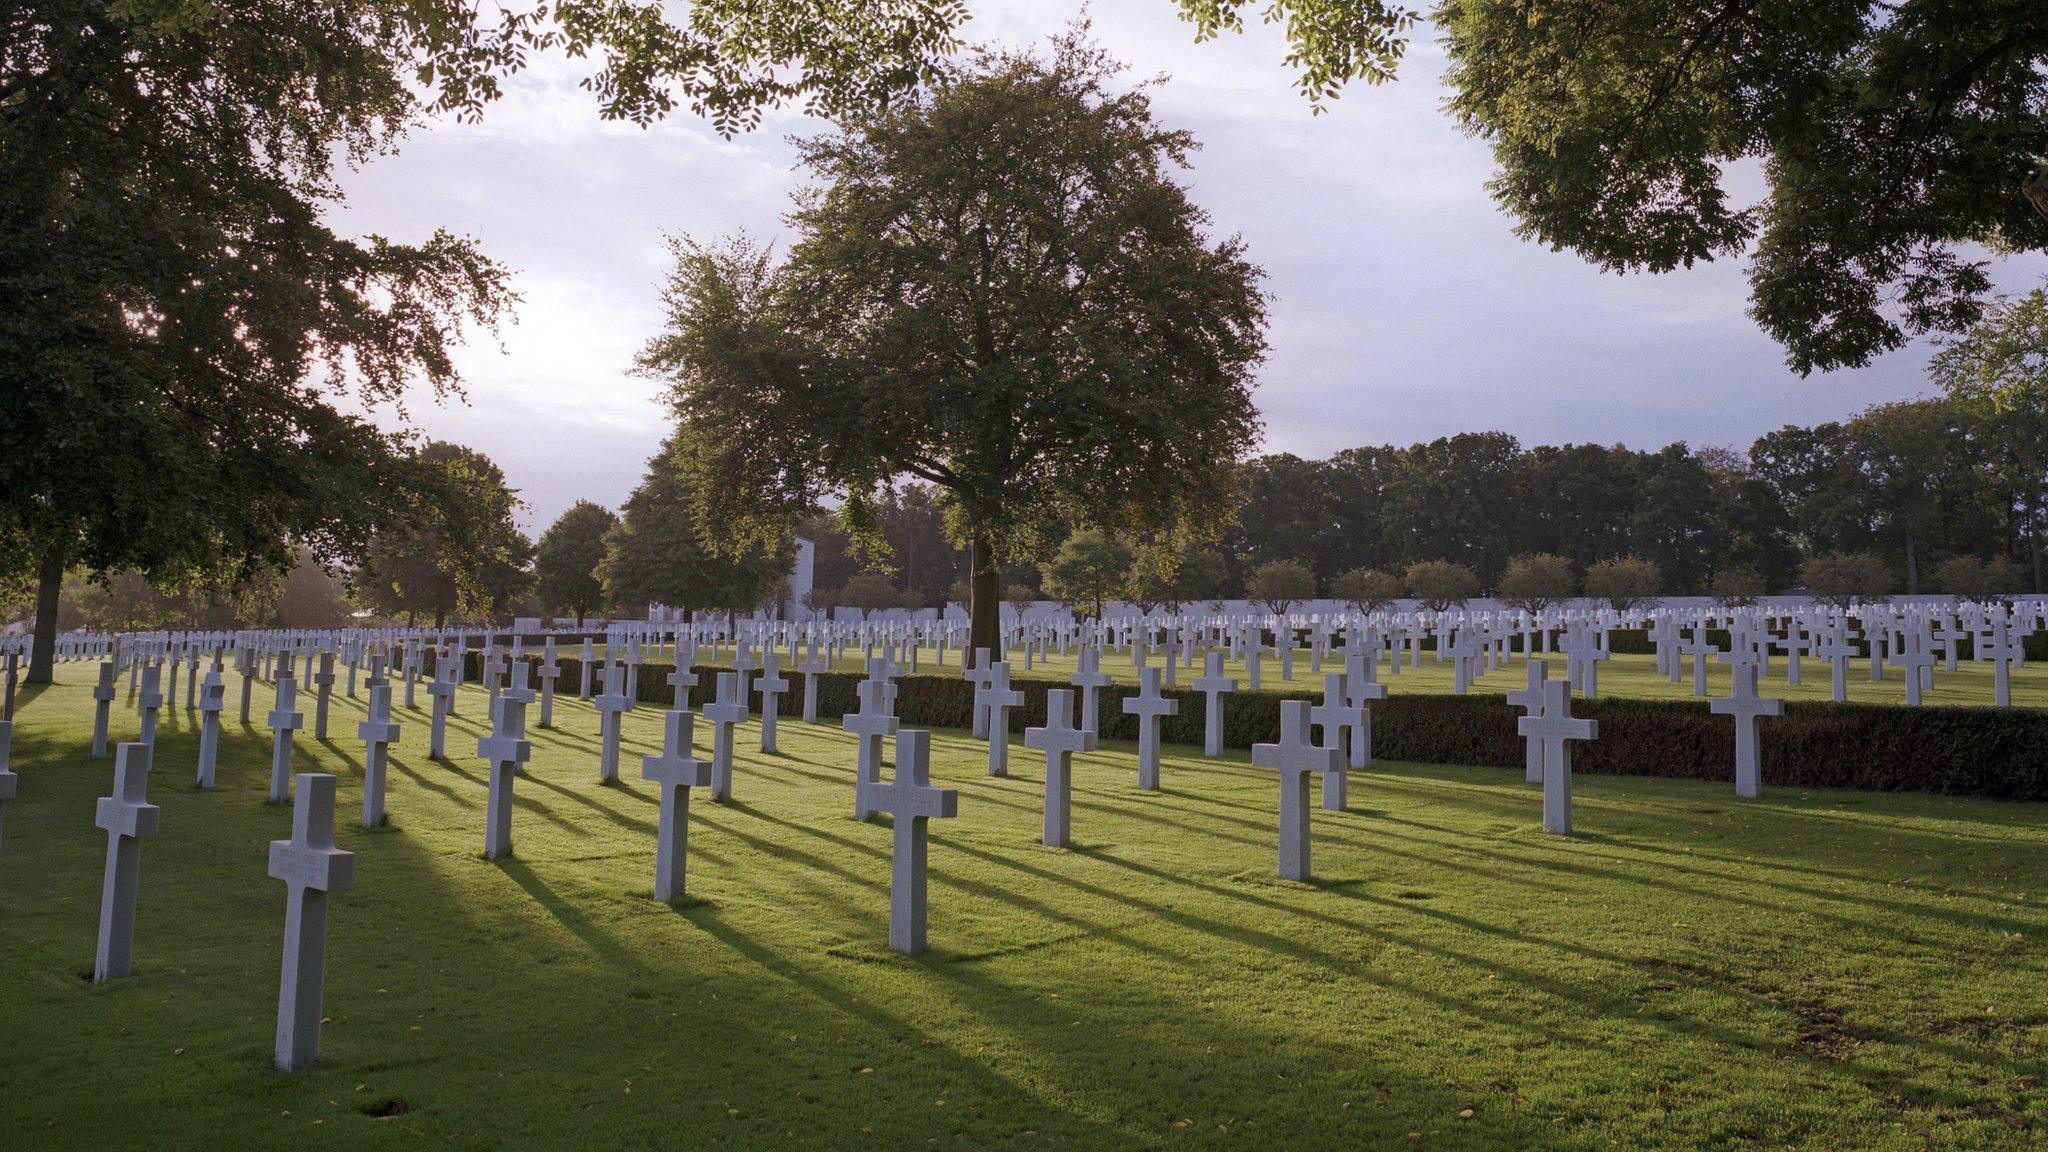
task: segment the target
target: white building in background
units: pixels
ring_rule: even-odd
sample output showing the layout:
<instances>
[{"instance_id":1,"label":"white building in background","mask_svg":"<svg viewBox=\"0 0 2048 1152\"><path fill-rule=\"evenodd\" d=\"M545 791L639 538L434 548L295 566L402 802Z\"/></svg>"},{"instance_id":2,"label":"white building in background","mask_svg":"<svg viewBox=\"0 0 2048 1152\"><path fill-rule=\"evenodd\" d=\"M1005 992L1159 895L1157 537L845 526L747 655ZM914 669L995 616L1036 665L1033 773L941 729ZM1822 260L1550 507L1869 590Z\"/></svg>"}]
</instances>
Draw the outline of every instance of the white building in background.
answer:
<instances>
[{"instance_id":1,"label":"white building in background","mask_svg":"<svg viewBox=\"0 0 2048 1152\"><path fill-rule=\"evenodd\" d=\"M781 591L772 602L756 613L773 617L803 619L809 614L807 603L814 586L815 543L809 539L799 536L794 538L795 554L793 565ZM658 604L649 605L647 620L652 623L680 623L683 616L682 610Z\"/></svg>"}]
</instances>

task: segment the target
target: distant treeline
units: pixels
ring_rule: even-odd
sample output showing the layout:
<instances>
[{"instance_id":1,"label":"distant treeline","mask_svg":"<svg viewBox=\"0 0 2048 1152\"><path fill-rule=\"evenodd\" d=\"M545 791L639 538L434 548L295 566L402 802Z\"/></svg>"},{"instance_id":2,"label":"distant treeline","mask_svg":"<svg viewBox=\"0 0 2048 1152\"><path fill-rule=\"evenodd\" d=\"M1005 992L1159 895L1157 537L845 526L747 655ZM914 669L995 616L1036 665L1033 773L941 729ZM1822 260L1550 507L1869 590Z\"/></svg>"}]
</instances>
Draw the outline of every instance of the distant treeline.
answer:
<instances>
[{"instance_id":1,"label":"distant treeline","mask_svg":"<svg viewBox=\"0 0 2048 1152\"><path fill-rule=\"evenodd\" d=\"M1676 443L1652 451L1594 444L1524 446L1507 433L1470 433L1412 445L1355 447L1318 460L1277 453L1251 460L1244 469L1239 517L1214 548L1221 581L1206 594L1240 597L1254 569L1279 560L1307 565L1325 595L1342 574L1365 568L1399 574L1419 563L1446 560L1471 570L1484 588L1495 588L1514 557L1536 554L1562 556L1583 573L1600 562L1635 556L1655 565L1665 594L1706 594L1720 571L1754 572L1767 592L1797 586L1811 555L1854 553L1880 557L1902 592L1941 591L1933 574L1942 561L1964 556L2015 565L2032 591L2042 591L2041 533L2048 479L2012 464L2036 453L2022 443L2039 415L1982 415L1942 399L1876 406L1847 421L1780 428L1741 451ZM904 605L935 605L947 599L966 570L964 553L946 543L942 512L926 491L912 486L881 507L881 524L895 551L885 576L868 575L827 518L808 526L819 547L814 581L820 600L871 607L892 593ZM1019 593L1039 589L1039 569L1020 563L1004 575Z\"/></svg>"}]
</instances>

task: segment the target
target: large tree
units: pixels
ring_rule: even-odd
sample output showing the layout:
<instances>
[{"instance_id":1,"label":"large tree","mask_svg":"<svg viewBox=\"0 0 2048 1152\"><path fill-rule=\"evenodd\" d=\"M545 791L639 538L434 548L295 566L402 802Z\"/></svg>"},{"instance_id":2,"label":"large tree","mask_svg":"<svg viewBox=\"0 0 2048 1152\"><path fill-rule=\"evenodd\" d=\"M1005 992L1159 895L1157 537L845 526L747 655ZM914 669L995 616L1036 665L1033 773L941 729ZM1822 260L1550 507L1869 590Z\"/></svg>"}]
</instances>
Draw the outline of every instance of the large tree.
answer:
<instances>
[{"instance_id":1,"label":"large tree","mask_svg":"<svg viewBox=\"0 0 2048 1152\"><path fill-rule=\"evenodd\" d=\"M1055 556L1041 568L1045 592L1076 609L1084 609L1090 618L1101 619L1106 603L1124 591L1133 565L1132 550L1120 539L1099 529L1084 529L1068 536Z\"/></svg>"},{"instance_id":2,"label":"large tree","mask_svg":"<svg viewBox=\"0 0 2048 1152\"><path fill-rule=\"evenodd\" d=\"M906 477L939 490L954 537L970 549L972 648L997 649L1002 563L1036 553L1067 524L1199 535L1231 512L1233 468L1259 433L1249 380L1265 349L1260 274L1236 239L1211 240L1207 216L1174 178L1195 145L1189 135L1156 124L1146 88L1117 89L1113 64L1075 31L1056 40L1051 55L977 51L956 80L798 146L815 181L789 219L796 238L781 261L746 239L715 246L676 242L677 266L665 293L669 324L641 353L640 370L669 383L707 546L730 551L775 542L825 497L840 498L850 524L871 533L877 496Z\"/></svg>"},{"instance_id":3,"label":"large tree","mask_svg":"<svg viewBox=\"0 0 2048 1152\"><path fill-rule=\"evenodd\" d=\"M1799 372L1863 364L1921 332L1960 330L1979 318L1990 288L1986 251L2048 251L2048 9L2035 0L1445 0L1433 13L1450 53L1451 108L1465 127L1491 143L1500 171L1488 186L1527 238L1575 251L1606 269L1662 272L1720 258L1750 258L1751 313ZM1756 160L1766 187L1758 203L1742 203L1736 190L1752 170Z\"/></svg>"},{"instance_id":4,"label":"large tree","mask_svg":"<svg viewBox=\"0 0 2048 1152\"><path fill-rule=\"evenodd\" d=\"M439 629L451 615L479 617L510 612L513 600L529 585L532 547L514 520L522 505L498 466L485 455L460 445L436 441L423 447L418 458L435 499L413 520L376 532L355 581L372 607L416 622L423 615Z\"/></svg>"},{"instance_id":5,"label":"large tree","mask_svg":"<svg viewBox=\"0 0 2048 1152\"><path fill-rule=\"evenodd\" d=\"M2044 547L2048 547L2048 290L2039 289L2000 303L1980 324L1936 353L1929 373L1951 400L1976 416L1996 478L2005 490L2008 536L2029 565L2033 592L2048 590L2044 577Z\"/></svg>"},{"instance_id":6,"label":"large tree","mask_svg":"<svg viewBox=\"0 0 2048 1152\"><path fill-rule=\"evenodd\" d=\"M332 170L385 150L420 111L407 52L390 35L396 5L275 0L223 6L173 0L53 0L0 13L0 463L0 571L39 580L33 683L50 679L58 593L66 570L133 571L166 588L204 579L223 586L292 564L294 541L330 560L360 553L374 525L399 521L419 505L407 444L336 405L378 406L421 378L439 394L457 387L448 347L464 321L489 323L509 298L502 272L465 241L440 232L419 245L337 236L321 218L337 196Z\"/></svg>"},{"instance_id":7,"label":"large tree","mask_svg":"<svg viewBox=\"0 0 2048 1152\"><path fill-rule=\"evenodd\" d=\"M691 488L692 470L682 462L683 447L673 435L649 462L644 480L624 503L619 524L606 535L605 554L598 571L607 605L619 611L643 611L652 603L680 610L691 618L700 610L745 611L765 603L786 580L793 558L793 539L786 538L733 555L715 554L704 546L696 519L697 502Z\"/></svg>"},{"instance_id":8,"label":"large tree","mask_svg":"<svg viewBox=\"0 0 2048 1152\"><path fill-rule=\"evenodd\" d=\"M580 628L587 614L596 610L603 604L603 589L598 570L605 554L605 537L619 522L619 518L607 509L586 499L571 506L543 533L537 545L535 561L535 588L544 611L573 610Z\"/></svg>"}]
</instances>

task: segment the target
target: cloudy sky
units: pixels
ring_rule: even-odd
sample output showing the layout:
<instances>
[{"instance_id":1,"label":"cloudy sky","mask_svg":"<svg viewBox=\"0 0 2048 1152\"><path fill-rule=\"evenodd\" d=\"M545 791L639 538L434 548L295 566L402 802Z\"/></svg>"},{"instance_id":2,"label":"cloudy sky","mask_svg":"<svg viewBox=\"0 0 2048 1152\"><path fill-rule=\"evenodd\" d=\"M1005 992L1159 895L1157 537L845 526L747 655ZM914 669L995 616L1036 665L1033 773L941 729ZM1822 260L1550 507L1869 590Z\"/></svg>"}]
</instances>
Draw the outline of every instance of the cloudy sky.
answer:
<instances>
[{"instance_id":1,"label":"cloudy sky","mask_svg":"<svg viewBox=\"0 0 2048 1152\"><path fill-rule=\"evenodd\" d=\"M1442 114L1441 53L1425 29L1393 85L1355 88L1317 117L1293 89L1278 36L1263 28L1198 46L1165 0L1119 0L1094 7L1096 36L1140 75L1170 74L1154 105L1164 123L1193 131L1204 146L1186 178L1222 233L1240 233L1270 274L1272 351L1258 388L1269 450L1317 456L1360 443L1406 443L1464 431L1506 430L1528 443L1576 441L1742 445L1780 423L1821 421L1921 391L1926 348L1906 349L1865 369L1800 379L1745 317L1742 268L1729 263L1661 277L1604 275L1577 257L1519 241L1484 192L1490 157ZM789 190L799 181L785 137L819 128L798 115L773 115L759 132L728 142L685 113L649 129L600 122L576 61L548 60L518 76L481 125L437 124L349 178L341 228L417 240L439 225L469 234L514 271L525 300L499 340L474 339L460 358L469 404L413 403L415 425L489 453L530 505L526 525L536 533L578 497L618 506L667 428L654 384L627 375L631 355L658 326L665 234L782 236ZM1077 13L1077 4L978 0L967 36L1013 44L1034 43ZM2002 269L2000 281L2021 288L2043 269L2036 263Z\"/></svg>"}]
</instances>

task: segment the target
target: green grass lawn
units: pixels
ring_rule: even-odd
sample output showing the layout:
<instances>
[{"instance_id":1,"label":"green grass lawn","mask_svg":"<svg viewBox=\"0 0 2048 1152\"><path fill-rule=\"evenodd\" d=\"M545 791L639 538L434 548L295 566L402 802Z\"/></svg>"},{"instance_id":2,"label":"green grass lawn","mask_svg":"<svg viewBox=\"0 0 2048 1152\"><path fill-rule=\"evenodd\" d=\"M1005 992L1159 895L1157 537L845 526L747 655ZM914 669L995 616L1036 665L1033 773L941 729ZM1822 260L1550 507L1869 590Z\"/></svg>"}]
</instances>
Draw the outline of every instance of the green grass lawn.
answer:
<instances>
[{"instance_id":1,"label":"green grass lawn","mask_svg":"<svg viewBox=\"0 0 2048 1152\"><path fill-rule=\"evenodd\" d=\"M1663 699L1693 699L1692 665L1689 657L1679 684L1657 673L1654 655L1615 655L1599 664L1598 683L1600 696ZM1936 665L1933 688L1922 696L1928 705L1991 706L1995 700L1992 665L1960 659L1954 674ZM1449 694L1455 689L1451 662L1424 651L1419 668L1405 663L1397 676L1381 661L1377 677L1394 694ZM1831 700L1831 669L1824 661L1802 660L1802 684L1788 684L1784 659L1776 658L1760 688L1763 694L1791 700ZM1904 704L1904 670L1888 665L1884 679L1872 682L1867 660L1852 659L1845 686L1850 703ZM1297 650L1293 680L1282 679L1279 658L1270 654L1263 659L1262 689L1321 693L1322 677L1313 671L1308 648ZM2013 704L2022 707L2048 707L2048 662L2036 662L2011 672ZM1068 681L1078 670L1077 657L1053 655L1025 668L1021 648L1009 652L1013 679L1034 678ZM1526 684L1525 660L1517 654L1506 664L1476 680L1471 691L1497 694ZM1100 666L1117 682L1135 685L1140 680L1127 652L1106 655ZM1709 692L1714 695L1728 695L1731 667L1708 658ZM856 672L865 669L857 649L834 664L835 671ZM1565 656L1538 653L1551 664L1552 678L1564 676ZM936 672L935 649L927 646L921 654L920 672ZM1242 661L1227 661L1225 670L1245 687L1248 683ZM730 663L729 649L712 658L709 648L699 650L699 663ZM1193 670L1181 667L1178 681L1184 686L1202 673L1199 660ZM958 652L948 651L945 673L959 675ZM1342 657L1333 657L1323 664L1326 672L1343 672ZM1162 667L1163 656L1153 655L1151 666Z\"/></svg>"},{"instance_id":2,"label":"green grass lawn","mask_svg":"<svg viewBox=\"0 0 2048 1152\"><path fill-rule=\"evenodd\" d=\"M88 759L88 667L66 665L58 686L25 699L13 742L21 783L0 846L0 1147L35 1148L1386 1148L2039 1148L2048 1130L2048 832L2041 807L1910 795L1786 792L1739 804L1727 785L1609 776L1578 781L1578 838L1542 834L1537 791L1511 771L1386 763L1353 783L1351 812L1314 814L1316 883L1274 879L1276 782L1238 756L1208 762L1173 747L1160 794L1139 793L1129 745L1078 758L1072 851L1037 844L1043 762L1018 746L1009 779L988 779L979 747L956 731L937 735L934 775L961 790L959 819L933 823L930 954L912 960L886 951L889 830L851 820L853 742L836 730L785 721L782 756L742 755L733 805L695 804L688 905L650 899L657 796L636 770L658 735L659 712L645 706L628 719L626 781L598 786L593 712L565 699L518 787L514 860L481 859L485 777L472 751L485 703L467 690L445 765L426 760L424 715L407 712L391 775L389 827L359 829L359 705L336 698L329 745L301 733L299 767L342 774L340 845L358 853L356 887L333 901L322 1065L303 1075L270 1068L285 888L266 876L266 841L289 833L290 809L263 803L269 734L227 722L216 792L193 788L193 715L166 712L152 785L163 834L143 846L135 977L97 990L89 984L104 841L91 820L112 764ZM135 731L134 712L116 708L115 738Z\"/></svg>"}]
</instances>

